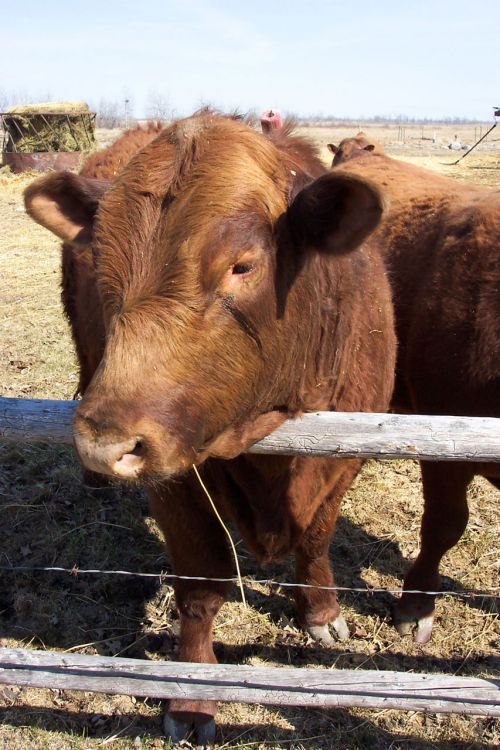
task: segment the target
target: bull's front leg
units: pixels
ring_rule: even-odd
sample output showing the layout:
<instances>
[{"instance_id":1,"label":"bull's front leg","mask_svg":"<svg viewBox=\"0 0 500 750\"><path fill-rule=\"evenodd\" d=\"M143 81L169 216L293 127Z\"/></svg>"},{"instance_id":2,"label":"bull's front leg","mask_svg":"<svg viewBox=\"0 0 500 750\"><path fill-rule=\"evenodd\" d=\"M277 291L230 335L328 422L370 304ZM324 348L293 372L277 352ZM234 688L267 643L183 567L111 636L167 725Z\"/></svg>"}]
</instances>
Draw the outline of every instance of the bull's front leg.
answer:
<instances>
[{"instance_id":1,"label":"bull's front leg","mask_svg":"<svg viewBox=\"0 0 500 750\"><path fill-rule=\"evenodd\" d=\"M333 645L334 641L329 626L332 626L338 639L346 641L349 637L349 630L341 612L336 591L327 590L336 586L329 556L329 548L339 511L342 497L361 467L362 462L350 460L333 485L329 486L324 498L315 513L312 520L296 548L296 582L306 584L314 588L296 588L295 593L296 608L300 623L315 640L325 645Z\"/></svg>"},{"instance_id":2,"label":"bull's front leg","mask_svg":"<svg viewBox=\"0 0 500 750\"><path fill-rule=\"evenodd\" d=\"M394 615L394 624L401 635L408 635L417 623L415 638L416 643L424 644L431 638L434 619L435 595L421 593L408 593L412 590L421 591L439 591L441 587L439 567L443 555L458 542L466 527L468 519L467 486L473 478L474 470L473 465L462 462L451 463L422 461L421 466L424 497L424 512L421 525L421 548L417 558L405 577L404 584L405 592L395 606Z\"/></svg>"},{"instance_id":3,"label":"bull's front leg","mask_svg":"<svg viewBox=\"0 0 500 750\"><path fill-rule=\"evenodd\" d=\"M180 483L174 483L161 489L150 490L148 494L151 511L164 535L174 575L211 578L230 578L232 574L232 562L224 532L197 484L190 478ZM227 597L229 584L223 582L179 579L174 584L176 602L180 617L180 633L177 657L179 661L217 663L213 649L212 628L214 618ZM207 745L213 742L215 734L214 718L217 707L216 702L190 699L173 699L169 703L164 720L165 732L175 743L194 732L197 745Z\"/></svg>"}]
</instances>

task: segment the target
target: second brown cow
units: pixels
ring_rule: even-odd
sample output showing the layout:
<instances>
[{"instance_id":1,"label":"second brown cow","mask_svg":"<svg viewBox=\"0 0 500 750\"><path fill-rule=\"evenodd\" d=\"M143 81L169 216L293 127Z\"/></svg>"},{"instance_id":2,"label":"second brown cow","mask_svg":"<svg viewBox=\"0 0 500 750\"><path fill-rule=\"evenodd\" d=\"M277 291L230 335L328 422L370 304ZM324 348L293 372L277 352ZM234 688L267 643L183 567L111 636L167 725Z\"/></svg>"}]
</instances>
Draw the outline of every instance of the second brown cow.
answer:
<instances>
[{"instance_id":1,"label":"second brown cow","mask_svg":"<svg viewBox=\"0 0 500 750\"><path fill-rule=\"evenodd\" d=\"M381 258L366 239L380 221L384 205L379 191L363 178L326 173L312 145L282 129L265 137L239 120L207 113L173 124L139 152L111 184L63 173L38 180L26 193L29 214L70 243L93 247L97 293L88 299L98 307L88 315L104 319L104 340L87 326L76 334L100 362L77 410L74 429L76 447L84 466L93 471L145 484L152 512L164 533L174 573L185 576L227 579L234 573L226 537L190 467L197 463L221 513L236 525L248 548L264 564L295 554L297 583L330 587L335 584L327 552L342 496L361 467L361 460L244 455L245 449L290 417L312 410L386 411L392 392L395 351L391 298ZM215 580L180 580L174 585L181 626L178 658L184 661L213 662L212 621L226 597L228 584ZM334 591L296 588L298 618L315 638L330 643L329 623L342 638L348 635ZM171 701L164 728L177 740L196 723L198 743L212 738L215 704L187 699Z\"/></svg>"},{"instance_id":2,"label":"second brown cow","mask_svg":"<svg viewBox=\"0 0 500 750\"><path fill-rule=\"evenodd\" d=\"M371 153L384 153L384 149L382 145L367 135L361 130L356 136L343 139L338 146L332 143L327 143L327 148L333 155L332 166L337 166L351 159L358 151L365 151Z\"/></svg>"},{"instance_id":3,"label":"second brown cow","mask_svg":"<svg viewBox=\"0 0 500 750\"><path fill-rule=\"evenodd\" d=\"M393 288L398 338L397 374L394 401L394 409L424 414L500 417L500 192L454 180L392 158L366 146L367 139L359 135L341 142L333 163L341 165L332 172L371 179L388 195L389 209L373 237L386 260ZM421 551L405 578L404 586L406 590L436 591L440 587L439 564L444 554L460 540L468 521L467 487L475 474L482 474L500 489L500 466L494 463L421 461L425 505L421 531ZM400 632L407 633L418 622L416 640L423 643L431 637L434 614L434 595L404 593L396 608L396 623Z\"/></svg>"}]
</instances>

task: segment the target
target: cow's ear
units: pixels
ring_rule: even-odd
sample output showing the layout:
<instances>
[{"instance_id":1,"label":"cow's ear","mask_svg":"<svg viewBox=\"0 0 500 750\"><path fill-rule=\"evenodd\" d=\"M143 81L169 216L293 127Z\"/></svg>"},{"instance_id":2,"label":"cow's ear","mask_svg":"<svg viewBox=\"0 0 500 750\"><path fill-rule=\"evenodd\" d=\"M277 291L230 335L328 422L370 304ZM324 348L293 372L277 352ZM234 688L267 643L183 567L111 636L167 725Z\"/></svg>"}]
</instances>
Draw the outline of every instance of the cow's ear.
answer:
<instances>
[{"instance_id":1,"label":"cow's ear","mask_svg":"<svg viewBox=\"0 0 500 750\"><path fill-rule=\"evenodd\" d=\"M384 200L378 188L364 178L332 171L315 180L298 193L288 210L289 223L294 239L302 247L312 247L323 252L338 253L346 253L358 247L380 222L384 208Z\"/></svg>"},{"instance_id":2,"label":"cow's ear","mask_svg":"<svg viewBox=\"0 0 500 750\"><path fill-rule=\"evenodd\" d=\"M65 241L76 244L88 244L92 241L95 216L99 205L100 200L110 185L109 181L82 177L69 172L58 172L37 180L26 189L24 196L26 211L35 221L48 229Z\"/></svg>"},{"instance_id":3,"label":"cow's ear","mask_svg":"<svg viewBox=\"0 0 500 750\"><path fill-rule=\"evenodd\" d=\"M336 154L338 150L338 146L332 143L328 143L327 146L328 150L333 154Z\"/></svg>"}]
</instances>

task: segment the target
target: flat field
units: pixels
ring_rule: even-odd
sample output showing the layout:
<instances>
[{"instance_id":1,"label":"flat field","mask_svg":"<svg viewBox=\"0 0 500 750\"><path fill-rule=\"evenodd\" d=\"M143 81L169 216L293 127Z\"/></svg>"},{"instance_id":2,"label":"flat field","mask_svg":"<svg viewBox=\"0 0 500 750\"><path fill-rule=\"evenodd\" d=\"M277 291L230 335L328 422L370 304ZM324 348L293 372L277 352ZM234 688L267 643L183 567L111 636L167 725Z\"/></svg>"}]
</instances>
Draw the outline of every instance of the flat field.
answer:
<instances>
[{"instance_id":1,"label":"flat field","mask_svg":"<svg viewBox=\"0 0 500 750\"><path fill-rule=\"evenodd\" d=\"M96 492L82 487L78 463L70 448L27 445L0 445L0 506L3 524L1 555L0 645L152 659L173 659L176 640L176 616L171 588L158 579L22 571L6 572L5 567L53 566L150 572L169 570L158 529L149 517L142 493L118 486ZM296 626L289 591L274 584L247 586L249 608L242 607L236 587L215 624L215 649L220 661L233 663L434 672L498 677L500 637L497 601L480 596L439 598L433 641L423 647L397 635L390 622L391 594L346 593L342 598L343 611L351 631L350 641L332 648L317 647ZM71 399L77 383L77 369L68 329L59 304L60 242L30 220L23 211L22 191L34 176L17 177L0 172L0 396ZM500 743L500 723L487 718L399 712L392 710L321 710L222 704L219 709L218 748L316 750L368 748L461 750L494 747ZM409 561L417 552L422 501L418 463L410 461L369 462L346 497L331 552L339 586L398 588ZM0 687L0 750L86 750L108 746L118 750L163 747L160 704L156 701L67 691ZM474 126L406 126L404 135L395 127L360 127L385 145L390 154L455 177L500 189L500 148L492 138L456 166L449 165L463 154L444 148L456 133L463 143L474 143ZM443 561L444 589L474 593L498 586L499 538L498 493L485 480L477 479L469 489L471 516L465 536ZM240 543L238 549L244 575L279 581L292 581L292 563L260 571ZM325 144L356 133L357 127L332 128L303 128L329 156ZM433 136L438 131L436 143L421 139Z\"/></svg>"}]
</instances>

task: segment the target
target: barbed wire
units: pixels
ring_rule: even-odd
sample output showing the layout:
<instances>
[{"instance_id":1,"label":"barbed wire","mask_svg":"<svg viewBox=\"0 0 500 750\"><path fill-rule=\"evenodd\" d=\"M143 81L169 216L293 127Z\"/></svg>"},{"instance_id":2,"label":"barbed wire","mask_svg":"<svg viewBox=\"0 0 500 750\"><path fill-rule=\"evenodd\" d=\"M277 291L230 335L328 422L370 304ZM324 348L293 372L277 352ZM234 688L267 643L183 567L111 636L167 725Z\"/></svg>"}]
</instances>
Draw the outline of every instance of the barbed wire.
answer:
<instances>
[{"instance_id":1,"label":"barbed wire","mask_svg":"<svg viewBox=\"0 0 500 750\"><path fill-rule=\"evenodd\" d=\"M492 598L493 599L500 598L500 587L492 587L480 592L460 591L432 591L413 589L394 589L371 587L326 586L302 583L283 582L270 579L256 579L243 575L242 580L247 586L258 585L264 585L282 588L298 588L315 589L327 591L361 593L367 595L378 593L387 593L395 595L410 594L423 594L435 596L445 596L470 599ZM66 573L74 576L91 574L92 575L108 575L150 578L157 578L162 583L167 580L180 580L213 582L238 584L238 577L222 578L216 578L201 576L189 576L163 572L155 573L148 573L118 570L82 569L76 566L68 568L53 566L0 566L0 572L49 572Z\"/></svg>"}]
</instances>

